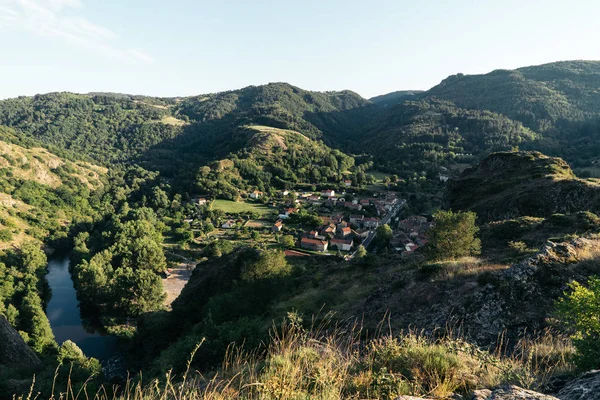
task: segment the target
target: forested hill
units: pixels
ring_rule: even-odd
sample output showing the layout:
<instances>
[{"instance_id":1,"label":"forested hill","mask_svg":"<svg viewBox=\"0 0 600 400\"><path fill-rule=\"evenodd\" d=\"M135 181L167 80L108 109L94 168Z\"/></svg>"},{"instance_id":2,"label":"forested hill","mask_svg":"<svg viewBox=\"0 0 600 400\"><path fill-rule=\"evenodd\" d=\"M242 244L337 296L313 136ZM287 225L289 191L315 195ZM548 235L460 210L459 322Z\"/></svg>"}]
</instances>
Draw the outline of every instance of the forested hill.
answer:
<instances>
[{"instance_id":1,"label":"forested hill","mask_svg":"<svg viewBox=\"0 0 600 400\"><path fill-rule=\"evenodd\" d=\"M448 77L424 94L429 97L435 97L452 101L458 106L471 109L485 109L500 113L517 120L534 129L543 132L550 130L557 124L563 124L571 122L578 122L597 117L600 112L600 95L597 90L600 86L600 61L566 61L527 67L512 70L498 70L482 75L467 75L459 74Z\"/></svg>"},{"instance_id":2,"label":"forested hill","mask_svg":"<svg viewBox=\"0 0 600 400\"><path fill-rule=\"evenodd\" d=\"M199 168L195 178L196 190L200 193L206 193L215 197L235 199L242 193L254 190L264 191L267 195L273 189L287 189L303 187L342 186L343 180L350 180L355 187L366 184L366 170L373 166L371 162L356 165L354 158L336 149L332 149L322 143L295 131L257 125L247 125L237 129L235 133L238 141L244 141L243 149L229 154L224 158Z\"/></svg>"},{"instance_id":3,"label":"forested hill","mask_svg":"<svg viewBox=\"0 0 600 400\"><path fill-rule=\"evenodd\" d=\"M436 177L441 167L454 163L472 163L495 151L509 150L516 146L562 157L581 173L581 168L592 168L600 151L600 95L596 92L600 86L600 61L570 61L511 70L499 70L483 75L453 75L426 92L401 91L366 99L351 91L329 92L307 91L286 83L274 83L218 93L179 98L158 98L109 93L74 94L56 93L0 101L0 124L11 126L55 149L66 149L99 163L124 162L140 164L149 170L158 170L166 177L185 177L191 183L198 169L244 150L249 142L243 126L257 125L296 132L345 153L371 156L381 169L407 179L415 173Z\"/></svg>"},{"instance_id":4,"label":"forested hill","mask_svg":"<svg viewBox=\"0 0 600 400\"><path fill-rule=\"evenodd\" d=\"M208 163L241 149L245 141L236 142L236 131L241 125L256 124L298 131L312 139L323 139L323 126L339 131L357 129L358 122L363 122L362 114L348 112L358 108L369 108L370 102L351 91L333 92L311 92L283 83L273 83L268 85L247 87L239 90L177 99L156 98L109 93L76 94L68 93L52 93L0 101L0 124L17 128L47 145L69 150L89 157L97 162L141 162L149 168L162 170L165 174L177 174L181 169Z\"/></svg>"}]
</instances>

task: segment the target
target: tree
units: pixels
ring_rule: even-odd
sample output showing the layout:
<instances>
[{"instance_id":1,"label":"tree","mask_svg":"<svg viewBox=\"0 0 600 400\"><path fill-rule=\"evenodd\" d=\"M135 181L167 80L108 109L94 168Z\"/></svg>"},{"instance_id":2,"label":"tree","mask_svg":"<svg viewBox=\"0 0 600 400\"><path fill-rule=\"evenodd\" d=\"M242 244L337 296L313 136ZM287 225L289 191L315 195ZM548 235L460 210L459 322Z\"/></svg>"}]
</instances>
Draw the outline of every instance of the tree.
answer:
<instances>
[{"instance_id":1,"label":"tree","mask_svg":"<svg viewBox=\"0 0 600 400\"><path fill-rule=\"evenodd\" d=\"M356 257L360 259L366 256L367 255L367 251L365 247L363 245L359 245L356 251Z\"/></svg>"},{"instance_id":2,"label":"tree","mask_svg":"<svg viewBox=\"0 0 600 400\"><path fill-rule=\"evenodd\" d=\"M281 239L281 244L286 247L294 247L295 245L295 241L293 236L291 235L284 235Z\"/></svg>"},{"instance_id":3,"label":"tree","mask_svg":"<svg viewBox=\"0 0 600 400\"><path fill-rule=\"evenodd\" d=\"M288 275L291 271L291 266L288 264L283 251L265 250L267 251L261 251L256 261L250 261L244 264L242 268L241 275L242 280L249 282L261 279L280 277Z\"/></svg>"},{"instance_id":4,"label":"tree","mask_svg":"<svg viewBox=\"0 0 600 400\"><path fill-rule=\"evenodd\" d=\"M392 230L388 224L384 224L384 225L379 226L376 230L375 240L378 245L379 246L383 247L387 247L393 235L393 231Z\"/></svg>"},{"instance_id":5,"label":"tree","mask_svg":"<svg viewBox=\"0 0 600 400\"><path fill-rule=\"evenodd\" d=\"M577 352L577 366L582 370L586 371L592 369L596 369L600 367L600 321L598 317L600 314L600 278L596 277L590 278L586 287L577 282L573 282L569 284L570 292L566 292L564 296L557 303L558 312L564 324L573 331L572 339Z\"/></svg>"},{"instance_id":6,"label":"tree","mask_svg":"<svg viewBox=\"0 0 600 400\"><path fill-rule=\"evenodd\" d=\"M456 258L459 257L477 255L481 253L481 244L480 239L476 237L480 229L475 225L476 215L474 212L457 212L440 210L435 213L433 217L433 226L427 232L428 239L427 250L428 255L434 259Z\"/></svg>"}]
</instances>

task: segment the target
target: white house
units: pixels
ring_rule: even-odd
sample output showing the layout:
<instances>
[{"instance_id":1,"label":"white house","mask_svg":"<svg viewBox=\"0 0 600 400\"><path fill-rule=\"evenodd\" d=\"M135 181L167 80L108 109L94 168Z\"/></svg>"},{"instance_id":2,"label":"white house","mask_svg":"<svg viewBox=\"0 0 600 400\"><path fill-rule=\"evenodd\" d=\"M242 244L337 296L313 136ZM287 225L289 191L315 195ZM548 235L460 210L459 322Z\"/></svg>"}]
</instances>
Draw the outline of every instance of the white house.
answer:
<instances>
[{"instance_id":1,"label":"white house","mask_svg":"<svg viewBox=\"0 0 600 400\"><path fill-rule=\"evenodd\" d=\"M338 239L331 239L330 241L330 245L332 248L334 247L342 251L350 251L352 248L353 242L352 240Z\"/></svg>"},{"instance_id":2,"label":"white house","mask_svg":"<svg viewBox=\"0 0 600 400\"><path fill-rule=\"evenodd\" d=\"M220 226L223 228L228 229L234 227L236 223L235 220L229 220L227 221Z\"/></svg>"}]
</instances>

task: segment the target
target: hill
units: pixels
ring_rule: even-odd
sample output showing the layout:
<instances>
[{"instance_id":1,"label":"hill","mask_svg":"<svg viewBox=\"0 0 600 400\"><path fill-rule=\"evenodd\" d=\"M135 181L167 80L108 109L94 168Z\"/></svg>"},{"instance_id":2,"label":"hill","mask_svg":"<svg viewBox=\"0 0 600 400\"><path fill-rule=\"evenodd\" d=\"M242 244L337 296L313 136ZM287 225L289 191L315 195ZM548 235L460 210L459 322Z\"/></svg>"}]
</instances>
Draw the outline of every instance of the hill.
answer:
<instances>
[{"instance_id":1,"label":"hill","mask_svg":"<svg viewBox=\"0 0 600 400\"><path fill-rule=\"evenodd\" d=\"M423 92L422 90L401 90L373 97L368 100L372 103L386 107L401 103L406 100L409 100L413 98L417 95Z\"/></svg>"},{"instance_id":2,"label":"hill","mask_svg":"<svg viewBox=\"0 0 600 400\"><path fill-rule=\"evenodd\" d=\"M596 212L600 210L600 183L593 179L584 180L576 177L567 163L559 158L549 157L537 152L506 152L492 154L475 167L465 170L459 178L450 182L448 186L447 197L447 207L457 210L471 210L476 212L481 221L509 219L522 216L547 217L557 213L574 213L578 211L589 211Z\"/></svg>"},{"instance_id":3,"label":"hill","mask_svg":"<svg viewBox=\"0 0 600 400\"><path fill-rule=\"evenodd\" d=\"M435 179L440 166L461 162L471 162L493 151L509 150L513 147L536 139L536 133L525 127L520 123L498 114L489 111L471 110L460 108L448 101L441 101L433 99L409 101L389 108L370 121L365 127L365 131L357 141L357 148L367 149L373 155L375 163L381 168L391 171L402 171L399 175L404 176L413 172L432 171L430 176Z\"/></svg>"},{"instance_id":4,"label":"hill","mask_svg":"<svg viewBox=\"0 0 600 400\"><path fill-rule=\"evenodd\" d=\"M358 184L365 181L364 172L370 165L355 165L354 158L331 148L296 131L257 125L246 125L235 130L236 141L243 143L242 149L206 166L199 168L196 178L196 190L201 193L208 193L216 197L235 199L241 194L256 190L267 192L277 189L289 189L294 187L327 185L335 187L340 186L345 179L352 179Z\"/></svg>"},{"instance_id":5,"label":"hill","mask_svg":"<svg viewBox=\"0 0 600 400\"><path fill-rule=\"evenodd\" d=\"M561 120L573 122L586 120L597 116L600 99L595 90L600 84L600 61L565 61L536 66L526 67L513 70L498 70L482 75L468 75L458 74L449 77L425 93L426 96L431 96L452 101L461 107L472 109L485 109L499 113L520 121L534 129L544 133Z\"/></svg>"},{"instance_id":6,"label":"hill","mask_svg":"<svg viewBox=\"0 0 600 400\"><path fill-rule=\"evenodd\" d=\"M74 161L62 158L33 142L23 139L21 134L9 128L0 127L0 168L0 232L2 236L0 240L0 249L11 247L33 238L41 240L49 239L48 235L56 239L65 235L67 223L75 217L88 216L92 214L89 203L91 193L102 188L105 183L106 168L82 161Z\"/></svg>"},{"instance_id":7,"label":"hill","mask_svg":"<svg viewBox=\"0 0 600 400\"><path fill-rule=\"evenodd\" d=\"M92 94L84 95L68 93L50 93L31 97L22 97L0 101L0 124L16 128L48 146L69 150L81 156L85 155L98 162L122 161L132 159L151 146L164 140L176 136L182 128L171 123L162 123L163 119L170 116L169 106L175 101L124 95L104 94Z\"/></svg>"}]
</instances>

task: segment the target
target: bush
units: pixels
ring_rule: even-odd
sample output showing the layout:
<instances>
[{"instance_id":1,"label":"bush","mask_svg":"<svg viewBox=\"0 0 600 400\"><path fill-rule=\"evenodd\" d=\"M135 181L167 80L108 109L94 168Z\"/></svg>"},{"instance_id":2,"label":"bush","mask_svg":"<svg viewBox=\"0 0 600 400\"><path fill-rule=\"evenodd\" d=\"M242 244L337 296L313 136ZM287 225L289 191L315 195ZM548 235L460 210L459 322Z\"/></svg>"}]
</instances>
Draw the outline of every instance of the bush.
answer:
<instances>
[{"instance_id":1,"label":"bush","mask_svg":"<svg viewBox=\"0 0 600 400\"><path fill-rule=\"evenodd\" d=\"M600 314L600 278L596 277L591 277L588 282L588 288L577 282L573 282L569 284L570 293L568 292L558 301L557 306L558 312L565 325L573 331L572 339L577 352L577 356L576 365L582 370L596 369L600 367L600 321L598 317Z\"/></svg>"},{"instance_id":2,"label":"bush","mask_svg":"<svg viewBox=\"0 0 600 400\"><path fill-rule=\"evenodd\" d=\"M0 229L0 242L9 242L13 239L13 235L10 229Z\"/></svg>"}]
</instances>

